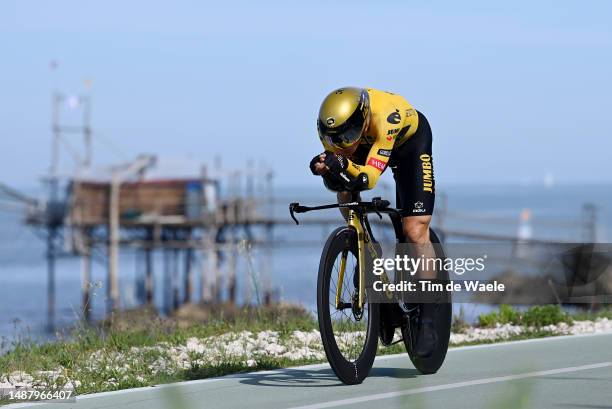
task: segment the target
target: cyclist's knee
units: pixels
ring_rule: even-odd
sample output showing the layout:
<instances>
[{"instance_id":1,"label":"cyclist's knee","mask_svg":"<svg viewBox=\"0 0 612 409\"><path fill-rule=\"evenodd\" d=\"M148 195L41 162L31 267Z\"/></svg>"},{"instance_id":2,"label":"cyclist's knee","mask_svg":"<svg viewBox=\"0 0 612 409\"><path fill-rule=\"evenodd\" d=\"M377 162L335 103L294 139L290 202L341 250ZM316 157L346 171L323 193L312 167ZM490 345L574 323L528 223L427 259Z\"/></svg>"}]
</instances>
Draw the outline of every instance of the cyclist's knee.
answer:
<instances>
[{"instance_id":1,"label":"cyclist's knee","mask_svg":"<svg viewBox=\"0 0 612 409\"><path fill-rule=\"evenodd\" d=\"M408 216L410 217L405 217L402 221L403 230L406 241L412 243L421 244L430 242L429 231L429 225L431 220L431 216Z\"/></svg>"},{"instance_id":2,"label":"cyclist's knee","mask_svg":"<svg viewBox=\"0 0 612 409\"><path fill-rule=\"evenodd\" d=\"M337 199L339 203L348 203L354 201L359 201L361 200L359 192L344 191L341 191L337 192Z\"/></svg>"},{"instance_id":3,"label":"cyclist's knee","mask_svg":"<svg viewBox=\"0 0 612 409\"><path fill-rule=\"evenodd\" d=\"M349 191L340 191L338 192L337 193L337 199L339 203L346 203L351 201L352 197L352 193Z\"/></svg>"}]
</instances>

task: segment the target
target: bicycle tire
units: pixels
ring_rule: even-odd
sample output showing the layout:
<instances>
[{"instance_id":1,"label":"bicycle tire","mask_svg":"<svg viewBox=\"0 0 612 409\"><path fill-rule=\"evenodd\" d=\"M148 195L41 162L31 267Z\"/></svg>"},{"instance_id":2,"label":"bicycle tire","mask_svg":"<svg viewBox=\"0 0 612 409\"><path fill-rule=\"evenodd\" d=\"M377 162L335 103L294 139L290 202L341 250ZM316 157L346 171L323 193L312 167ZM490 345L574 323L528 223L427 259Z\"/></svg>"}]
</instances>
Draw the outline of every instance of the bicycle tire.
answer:
<instances>
[{"instance_id":1,"label":"bicycle tire","mask_svg":"<svg viewBox=\"0 0 612 409\"><path fill-rule=\"evenodd\" d=\"M448 349L451 329L452 317L452 301L451 294L447 293L447 302L436 304L433 315L424 317L422 307L419 307L419 311L410 318L410 322L401 328L405 347L412 362L416 369L422 374L433 374L437 372L444 362ZM425 357L421 357L414 354L411 347L417 342L415 335L415 331L411 331L411 328L418 328L419 320L423 318L433 321L437 336L438 341L435 348L429 356ZM444 259L446 257L440 241L438 237L434 231L430 229L430 237L433 244L441 244L438 246L434 246L436 253L436 257ZM444 271L442 275L443 280L448 280L448 272Z\"/></svg>"},{"instance_id":2,"label":"bicycle tire","mask_svg":"<svg viewBox=\"0 0 612 409\"><path fill-rule=\"evenodd\" d=\"M366 302L368 313L364 343L358 357L353 361L346 358L340 349L335 337L329 302L330 290L330 284L334 270L334 264L340 254L346 249L356 258L357 254L357 235L353 228L346 227L339 227L332 232L327 240L322 253L318 274L317 293L318 321L323 345L329 364L336 375L344 384L359 384L367 377L373 365L377 350L380 319L379 304Z\"/></svg>"}]
</instances>

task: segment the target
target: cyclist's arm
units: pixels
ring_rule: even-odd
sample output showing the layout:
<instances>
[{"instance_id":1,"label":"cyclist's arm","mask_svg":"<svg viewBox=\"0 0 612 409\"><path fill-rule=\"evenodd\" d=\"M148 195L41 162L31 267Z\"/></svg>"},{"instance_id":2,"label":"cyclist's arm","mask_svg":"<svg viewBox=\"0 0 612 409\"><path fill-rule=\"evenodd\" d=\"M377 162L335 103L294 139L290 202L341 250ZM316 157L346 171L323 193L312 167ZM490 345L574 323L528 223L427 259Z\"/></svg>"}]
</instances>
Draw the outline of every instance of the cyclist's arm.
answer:
<instances>
[{"instance_id":1,"label":"cyclist's arm","mask_svg":"<svg viewBox=\"0 0 612 409\"><path fill-rule=\"evenodd\" d=\"M367 176L367 187L364 186L365 189L370 189L374 188L380 176L385 169L394 143L394 136L390 136L389 139L385 135L376 141L372 146L368 154L365 165L358 165L349 160L347 170L348 174L352 177L355 178L364 172Z\"/></svg>"}]
</instances>

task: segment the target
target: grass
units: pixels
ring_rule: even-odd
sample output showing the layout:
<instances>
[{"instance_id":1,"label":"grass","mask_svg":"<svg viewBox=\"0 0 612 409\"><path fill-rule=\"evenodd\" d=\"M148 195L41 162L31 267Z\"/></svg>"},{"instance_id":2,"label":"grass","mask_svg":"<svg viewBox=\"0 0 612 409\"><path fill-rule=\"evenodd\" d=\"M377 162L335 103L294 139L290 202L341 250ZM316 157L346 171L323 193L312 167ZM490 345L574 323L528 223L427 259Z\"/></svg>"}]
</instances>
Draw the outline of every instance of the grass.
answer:
<instances>
[{"instance_id":1,"label":"grass","mask_svg":"<svg viewBox=\"0 0 612 409\"><path fill-rule=\"evenodd\" d=\"M580 321L595 320L601 318L612 320L612 307L607 307L594 311L579 311L571 313L566 312L558 305L550 305L534 306L524 310L517 309L509 305L500 305L497 311L493 311L485 314L481 314L478 318L478 326L485 328L492 328L499 324L523 325L528 327L539 328L550 325L555 325L561 323L565 323L570 325L575 321Z\"/></svg>"},{"instance_id":2,"label":"grass","mask_svg":"<svg viewBox=\"0 0 612 409\"><path fill-rule=\"evenodd\" d=\"M168 372L152 370L151 365L165 356L163 348L155 349L160 345L183 345L191 338L210 338L230 332L249 331L255 333L268 330L277 331L280 338L287 337L295 330L309 331L318 327L312 315L298 308L288 307L269 309L243 309L229 316L221 312L210 318L206 324L179 325L175 322L152 317L124 318L106 322L99 327L81 326L54 342L39 344L30 339L18 337L10 345L10 352L0 356L0 376L18 371L33 374L37 371L52 371L63 367L63 375L53 382L62 386L67 379L76 379L80 383L74 390L78 394L137 387L217 376L249 370L262 370L310 363L311 360L300 361L285 359L258 359L254 366L247 365L242 357L221 357L216 364L195 365ZM91 368L92 354L97 354L104 364L96 368ZM139 348L138 359L128 359L134 354L132 348ZM199 356L191 356L194 362ZM0 399L0 404L9 403Z\"/></svg>"},{"instance_id":3,"label":"grass","mask_svg":"<svg viewBox=\"0 0 612 409\"><path fill-rule=\"evenodd\" d=\"M319 328L312 314L295 307L280 308L237 310L229 314L222 310L210 313L204 325L200 323L190 324L176 320L161 320L150 312L141 311L133 316L117 316L99 326L81 326L55 342L39 344L25 338L17 338L12 344L9 352L0 356L0 376L18 371L34 374L38 371L54 371L61 367L61 374L54 380L49 379L49 384L63 385L68 379L79 380L74 392L81 394L138 387L218 376L239 372L279 368L314 363L325 362L324 355L290 358L264 354L253 357L223 351L217 356L212 356L209 348L188 351L188 365L181 367L164 367L172 361L171 353L177 353L173 348L185 344L191 339L218 341L224 345L223 334L250 331L255 338L264 331L274 331L278 344L289 345L295 331L311 331ZM522 311L503 304L499 310L479 316L478 322L481 327L494 327L498 324L524 325L530 328L519 335L513 335L503 340L517 340L554 335L544 326L564 322L569 324L575 319L612 318L612 309L607 309L597 313L567 314L557 306L537 306ZM453 332L463 332L468 326L461 312L452 320ZM379 354L392 354L406 352L402 342L390 347L379 347ZM483 341L465 343L465 345L483 343ZM0 404L9 403L0 399Z\"/></svg>"},{"instance_id":4,"label":"grass","mask_svg":"<svg viewBox=\"0 0 612 409\"><path fill-rule=\"evenodd\" d=\"M481 314L478 318L478 326L488 328L494 327L498 324L504 324L521 325L538 328L550 325L555 325L561 323L566 323L570 325L573 323L573 317L569 314L563 311L559 305L552 305L534 306L522 311L514 308L508 305L501 305L498 310L485 314Z\"/></svg>"},{"instance_id":5,"label":"grass","mask_svg":"<svg viewBox=\"0 0 612 409\"><path fill-rule=\"evenodd\" d=\"M607 308L601 309L597 311L580 311L572 314L573 319L582 321L587 320L594 320L598 318L604 318L612 320L612 306Z\"/></svg>"},{"instance_id":6,"label":"grass","mask_svg":"<svg viewBox=\"0 0 612 409\"><path fill-rule=\"evenodd\" d=\"M451 332L456 333L461 333L465 331L466 329L470 327L469 323L466 321L463 306L461 306L458 314L453 315L451 325Z\"/></svg>"}]
</instances>

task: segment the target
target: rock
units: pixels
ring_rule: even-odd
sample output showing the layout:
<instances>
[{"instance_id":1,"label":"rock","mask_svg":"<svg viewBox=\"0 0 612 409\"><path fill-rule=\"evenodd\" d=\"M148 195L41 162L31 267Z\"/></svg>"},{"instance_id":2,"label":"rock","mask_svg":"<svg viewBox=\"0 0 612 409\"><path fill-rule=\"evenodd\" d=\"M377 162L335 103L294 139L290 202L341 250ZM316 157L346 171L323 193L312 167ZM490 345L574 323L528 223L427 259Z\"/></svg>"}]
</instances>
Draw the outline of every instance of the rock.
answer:
<instances>
[{"instance_id":1,"label":"rock","mask_svg":"<svg viewBox=\"0 0 612 409\"><path fill-rule=\"evenodd\" d=\"M188 339L186 343L186 347L189 352L202 353L205 351L205 347L200 342L197 338L192 338Z\"/></svg>"},{"instance_id":2,"label":"rock","mask_svg":"<svg viewBox=\"0 0 612 409\"><path fill-rule=\"evenodd\" d=\"M13 371L8 377L8 382L14 386L12 387L26 387L30 386L34 379L31 375L25 372L19 371Z\"/></svg>"}]
</instances>

